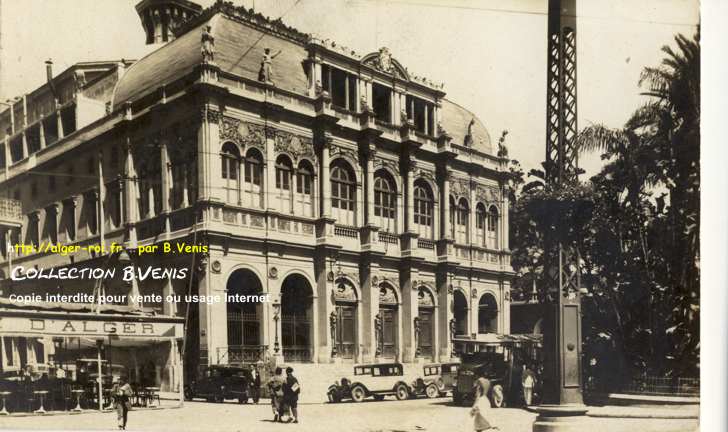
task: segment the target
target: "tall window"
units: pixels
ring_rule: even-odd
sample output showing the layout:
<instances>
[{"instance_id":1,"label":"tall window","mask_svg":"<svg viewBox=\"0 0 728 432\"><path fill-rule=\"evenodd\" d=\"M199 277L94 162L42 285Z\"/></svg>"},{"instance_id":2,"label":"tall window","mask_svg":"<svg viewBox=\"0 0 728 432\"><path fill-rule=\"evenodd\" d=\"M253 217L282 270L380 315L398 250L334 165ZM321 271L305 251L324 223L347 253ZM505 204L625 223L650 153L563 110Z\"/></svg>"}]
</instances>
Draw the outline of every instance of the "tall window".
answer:
<instances>
[{"instance_id":1,"label":"tall window","mask_svg":"<svg viewBox=\"0 0 728 432\"><path fill-rule=\"evenodd\" d=\"M231 142L227 142L222 145L222 150L220 154L221 158L221 174L224 186L227 196L227 202L235 202L240 203L239 186L240 153L237 146Z\"/></svg>"},{"instance_id":2,"label":"tall window","mask_svg":"<svg viewBox=\"0 0 728 432\"><path fill-rule=\"evenodd\" d=\"M433 194L428 184L421 179L414 182L414 221L418 234L423 238L430 239L434 239L433 226L434 226L433 219Z\"/></svg>"},{"instance_id":3,"label":"tall window","mask_svg":"<svg viewBox=\"0 0 728 432\"><path fill-rule=\"evenodd\" d=\"M485 238L486 222L486 214L484 205L482 203L478 203L476 207L476 239L475 243L479 246L486 246Z\"/></svg>"},{"instance_id":4,"label":"tall window","mask_svg":"<svg viewBox=\"0 0 728 432\"><path fill-rule=\"evenodd\" d=\"M489 333L496 333L497 331L498 306L494 296L488 293L483 295L479 300L478 309L478 333L482 334Z\"/></svg>"},{"instance_id":5,"label":"tall window","mask_svg":"<svg viewBox=\"0 0 728 432\"><path fill-rule=\"evenodd\" d=\"M373 108L377 119L386 123L392 123L391 108L391 89L373 82L372 87Z\"/></svg>"},{"instance_id":6,"label":"tall window","mask_svg":"<svg viewBox=\"0 0 728 432\"><path fill-rule=\"evenodd\" d=\"M302 160L298 166L296 182L296 200L297 200L295 212L304 216L313 217L313 169L311 163L306 160Z\"/></svg>"},{"instance_id":7,"label":"tall window","mask_svg":"<svg viewBox=\"0 0 728 432\"><path fill-rule=\"evenodd\" d=\"M386 172L380 171L375 174L374 187L374 214L377 225L384 231L389 232L397 232L396 219L397 212L396 203L397 194L394 182Z\"/></svg>"},{"instance_id":8,"label":"tall window","mask_svg":"<svg viewBox=\"0 0 728 432\"><path fill-rule=\"evenodd\" d=\"M497 207L491 206L488 212L487 217L487 246L491 249L498 249L498 233L499 217Z\"/></svg>"},{"instance_id":9,"label":"tall window","mask_svg":"<svg viewBox=\"0 0 728 432\"><path fill-rule=\"evenodd\" d=\"M245 163L244 186L244 191L247 205L254 207L263 208L263 161L261 153L256 149L250 149L246 154Z\"/></svg>"},{"instance_id":10,"label":"tall window","mask_svg":"<svg viewBox=\"0 0 728 432\"><path fill-rule=\"evenodd\" d=\"M356 77L342 70L326 65L322 65L322 87L331 95L332 105L353 111L357 110L356 89Z\"/></svg>"},{"instance_id":11,"label":"tall window","mask_svg":"<svg viewBox=\"0 0 728 432\"><path fill-rule=\"evenodd\" d=\"M455 224L455 239L456 243L467 244L468 240L469 220L468 221L469 213L469 208L467 200L465 198L461 198L458 202L455 217L456 217Z\"/></svg>"},{"instance_id":12,"label":"tall window","mask_svg":"<svg viewBox=\"0 0 728 432\"><path fill-rule=\"evenodd\" d=\"M331 171L331 199L333 216L340 224L355 225L356 197L356 186L353 172L349 166L341 160L337 160L332 164Z\"/></svg>"},{"instance_id":13,"label":"tall window","mask_svg":"<svg viewBox=\"0 0 728 432\"><path fill-rule=\"evenodd\" d=\"M278 200L278 209L283 212L292 212L292 195L291 191L292 175L292 164L290 159L284 155L280 155L276 160L275 168L276 176L275 184L276 188L276 196Z\"/></svg>"}]
</instances>

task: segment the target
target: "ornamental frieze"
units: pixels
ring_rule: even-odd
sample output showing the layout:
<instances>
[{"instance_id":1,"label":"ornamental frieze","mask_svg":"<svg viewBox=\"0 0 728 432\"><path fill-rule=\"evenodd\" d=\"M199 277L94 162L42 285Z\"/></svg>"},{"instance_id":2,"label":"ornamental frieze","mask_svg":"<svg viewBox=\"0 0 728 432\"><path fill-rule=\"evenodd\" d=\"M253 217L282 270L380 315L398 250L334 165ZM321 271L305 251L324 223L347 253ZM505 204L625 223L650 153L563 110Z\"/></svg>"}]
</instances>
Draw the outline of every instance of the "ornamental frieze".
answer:
<instances>
[{"instance_id":1,"label":"ornamental frieze","mask_svg":"<svg viewBox=\"0 0 728 432\"><path fill-rule=\"evenodd\" d=\"M422 287L418 288L418 306L423 307L434 307L435 303L434 304L434 299L430 291Z\"/></svg>"},{"instance_id":2,"label":"ornamental frieze","mask_svg":"<svg viewBox=\"0 0 728 432\"><path fill-rule=\"evenodd\" d=\"M468 180L464 179L453 178L451 181L450 188L451 194L459 198L464 197L468 198L470 193L469 182Z\"/></svg>"},{"instance_id":3,"label":"ornamental frieze","mask_svg":"<svg viewBox=\"0 0 728 432\"><path fill-rule=\"evenodd\" d=\"M478 201L485 202L500 202L500 191L495 188L478 186L476 189L476 196Z\"/></svg>"},{"instance_id":4,"label":"ornamental frieze","mask_svg":"<svg viewBox=\"0 0 728 432\"><path fill-rule=\"evenodd\" d=\"M397 305L397 297L393 287L391 285L384 283L380 284L379 301L380 304L389 305Z\"/></svg>"},{"instance_id":5,"label":"ornamental frieze","mask_svg":"<svg viewBox=\"0 0 728 432\"><path fill-rule=\"evenodd\" d=\"M276 153L284 152L290 155L297 160L303 157L315 159L315 155L313 147L313 142L311 138L298 136L289 132L277 130L273 133L275 145L274 148Z\"/></svg>"},{"instance_id":6,"label":"ornamental frieze","mask_svg":"<svg viewBox=\"0 0 728 432\"><path fill-rule=\"evenodd\" d=\"M357 296L353 286L349 280L343 278L339 278L334 289L333 293L335 301L356 302L357 300Z\"/></svg>"},{"instance_id":7,"label":"ornamental frieze","mask_svg":"<svg viewBox=\"0 0 728 432\"><path fill-rule=\"evenodd\" d=\"M435 177L434 173L429 171L420 169L417 173L417 177L418 177L430 180L431 182L436 183Z\"/></svg>"},{"instance_id":8,"label":"ornamental frieze","mask_svg":"<svg viewBox=\"0 0 728 432\"><path fill-rule=\"evenodd\" d=\"M330 158L333 160L334 157L340 157L342 156L348 158L353 162L357 162L358 158L356 152L352 150L346 149L346 148L334 145L331 145L330 150Z\"/></svg>"},{"instance_id":9,"label":"ornamental frieze","mask_svg":"<svg viewBox=\"0 0 728 432\"><path fill-rule=\"evenodd\" d=\"M264 126L245 122L229 117L223 116L220 125L220 141L231 141L237 144L241 147L255 147L265 152L266 134Z\"/></svg>"},{"instance_id":10,"label":"ornamental frieze","mask_svg":"<svg viewBox=\"0 0 728 432\"><path fill-rule=\"evenodd\" d=\"M396 177L400 174L396 163L393 161L377 158L375 158L373 165L375 171L381 168L388 168Z\"/></svg>"}]
</instances>

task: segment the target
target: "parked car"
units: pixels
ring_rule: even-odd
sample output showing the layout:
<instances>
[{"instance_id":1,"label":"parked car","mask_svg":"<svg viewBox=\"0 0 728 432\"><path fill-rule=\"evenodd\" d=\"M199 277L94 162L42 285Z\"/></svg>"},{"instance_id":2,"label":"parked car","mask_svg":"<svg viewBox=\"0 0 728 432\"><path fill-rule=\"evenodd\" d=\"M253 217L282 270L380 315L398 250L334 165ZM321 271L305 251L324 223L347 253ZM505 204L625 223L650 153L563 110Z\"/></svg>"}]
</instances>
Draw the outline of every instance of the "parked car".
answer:
<instances>
[{"instance_id":1,"label":"parked car","mask_svg":"<svg viewBox=\"0 0 728 432\"><path fill-rule=\"evenodd\" d=\"M533 393L527 395L523 388L523 379L526 375L531 376L531 383L539 383L539 378L533 370L538 363L541 349L540 338L527 335L502 335L500 341L484 343L476 340L470 341L458 340L467 350L461 353L461 365L458 371L456 383L453 389L453 400L456 405L466 405L472 403L475 389L474 385L477 379L481 377L487 378L491 383L491 388L488 396L494 408L502 407L507 404L514 405L529 405L534 403Z\"/></svg>"},{"instance_id":2,"label":"parked car","mask_svg":"<svg viewBox=\"0 0 728 432\"><path fill-rule=\"evenodd\" d=\"M411 394L411 389L408 383L413 381L405 376L402 364L398 363L383 363L381 364L363 364L354 366L354 376L350 378L344 378L329 387L327 395L330 402L335 403L348 399L358 402L363 402L367 397L372 397L376 400L383 400L385 396L393 395L399 400L404 400L409 398Z\"/></svg>"},{"instance_id":3,"label":"parked car","mask_svg":"<svg viewBox=\"0 0 728 432\"><path fill-rule=\"evenodd\" d=\"M249 368L245 367L222 365L211 365L201 377L185 386L184 395L186 400L191 400L194 398L204 398L209 402L215 402L222 403L226 399L237 399L239 403L247 403L249 397L248 390L252 377Z\"/></svg>"},{"instance_id":4,"label":"parked car","mask_svg":"<svg viewBox=\"0 0 728 432\"><path fill-rule=\"evenodd\" d=\"M411 386L413 396L425 395L429 398L442 397L452 390L455 380L459 363L434 363L432 364L427 364L423 366L423 376L414 381Z\"/></svg>"}]
</instances>

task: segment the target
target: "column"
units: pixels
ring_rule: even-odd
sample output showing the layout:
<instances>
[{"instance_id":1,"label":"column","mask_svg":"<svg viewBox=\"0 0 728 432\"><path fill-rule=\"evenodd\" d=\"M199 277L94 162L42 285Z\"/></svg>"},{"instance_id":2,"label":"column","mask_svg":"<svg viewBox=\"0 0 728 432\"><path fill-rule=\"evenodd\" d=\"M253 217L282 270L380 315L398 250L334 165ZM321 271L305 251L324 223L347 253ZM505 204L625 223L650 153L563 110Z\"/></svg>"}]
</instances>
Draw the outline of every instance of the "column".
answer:
<instances>
[{"instance_id":1,"label":"column","mask_svg":"<svg viewBox=\"0 0 728 432\"><path fill-rule=\"evenodd\" d=\"M400 112L401 110L401 94L397 91L393 89L391 94L392 96L392 100L391 104L392 108L392 123L395 125L402 125Z\"/></svg>"},{"instance_id":2,"label":"column","mask_svg":"<svg viewBox=\"0 0 728 432\"><path fill-rule=\"evenodd\" d=\"M61 114L60 105L56 99L56 119L58 135L58 140L60 140L65 136L63 128L63 126Z\"/></svg>"},{"instance_id":3,"label":"column","mask_svg":"<svg viewBox=\"0 0 728 432\"><path fill-rule=\"evenodd\" d=\"M162 214L167 214L170 210L170 183L171 185L170 177L169 156L167 146L167 142L168 138L166 133L162 131L159 144L160 156L161 198L161 208ZM169 232L170 228L169 219L165 217L165 232Z\"/></svg>"},{"instance_id":4,"label":"column","mask_svg":"<svg viewBox=\"0 0 728 432\"><path fill-rule=\"evenodd\" d=\"M290 202L289 211L291 214L295 214L297 210L296 206L297 200L297 176L298 170L296 166L293 166L291 173L290 192Z\"/></svg>"},{"instance_id":5,"label":"column","mask_svg":"<svg viewBox=\"0 0 728 432\"><path fill-rule=\"evenodd\" d=\"M443 239L451 239L450 214L450 176L448 172L446 172L442 175L443 181L442 189L441 206L441 224L442 228L441 237Z\"/></svg>"},{"instance_id":6,"label":"column","mask_svg":"<svg viewBox=\"0 0 728 432\"><path fill-rule=\"evenodd\" d=\"M425 108L424 115L424 132L425 134L429 134L429 113L431 109L431 106L427 103L425 103L424 108Z\"/></svg>"},{"instance_id":7,"label":"column","mask_svg":"<svg viewBox=\"0 0 728 432\"><path fill-rule=\"evenodd\" d=\"M416 232L414 224L414 178L416 163L412 158L411 154L406 166L407 170L406 175L406 226L407 232L412 233Z\"/></svg>"},{"instance_id":8,"label":"column","mask_svg":"<svg viewBox=\"0 0 728 432\"><path fill-rule=\"evenodd\" d=\"M476 197L475 188L475 183L471 178L469 182L469 203L468 226L468 244L471 245L475 243L475 204Z\"/></svg>"},{"instance_id":9,"label":"column","mask_svg":"<svg viewBox=\"0 0 728 432\"><path fill-rule=\"evenodd\" d=\"M509 250L509 238L508 234L509 220L509 197L505 194L505 190L501 189L502 197L503 195L501 210L500 209L499 219L500 237L499 235L500 250Z\"/></svg>"},{"instance_id":10,"label":"column","mask_svg":"<svg viewBox=\"0 0 728 432\"><path fill-rule=\"evenodd\" d=\"M321 196L321 216L325 218L331 218L331 194L330 171L330 137L324 137L325 142L322 143L321 158L321 166L320 170L321 174L321 185L320 190L322 191Z\"/></svg>"},{"instance_id":11,"label":"column","mask_svg":"<svg viewBox=\"0 0 728 432\"><path fill-rule=\"evenodd\" d=\"M365 81L367 99L369 107L373 108L373 90L372 81L370 80L366 82Z\"/></svg>"},{"instance_id":12,"label":"column","mask_svg":"<svg viewBox=\"0 0 728 432\"><path fill-rule=\"evenodd\" d=\"M5 164L4 162L5 176L7 180L8 174L8 169L12 164L13 163L10 148L10 143L9 136L5 134L4 141L4 146Z\"/></svg>"},{"instance_id":13,"label":"column","mask_svg":"<svg viewBox=\"0 0 728 432\"><path fill-rule=\"evenodd\" d=\"M309 59L308 68L308 76L309 80L308 85L309 97L315 97L316 71L316 66L315 68L316 63L315 59Z\"/></svg>"},{"instance_id":14,"label":"column","mask_svg":"<svg viewBox=\"0 0 728 432\"><path fill-rule=\"evenodd\" d=\"M265 164L264 172L265 176L263 184L264 198L265 208L268 210L282 210L280 209L274 209L275 201L273 196L275 184L276 171L275 170L275 131L271 128L266 128L266 135Z\"/></svg>"},{"instance_id":15,"label":"column","mask_svg":"<svg viewBox=\"0 0 728 432\"><path fill-rule=\"evenodd\" d=\"M375 150L370 148L366 155L366 214L365 221L367 225L375 225L374 220L374 160Z\"/></svg>"},{"instance_id":16,"label":"column","mask_svg":"<svg viewBox=\"0 0 728 432\"><path fill-rule=\"evenodd\" d=\"M40 119L39 123L38 121L39 129L39 137L40 149L44 149L46 146L46 142L44 128L43 116L41 114Z\"/></svg>"},{"instance_id":17,"label":"column","mask_svg":"<svg viewBox=\"0 0 728 432\"><path fill-rule=\"evenodd\" d=\"M203 200L217 199L221 192L220 188L216 188L215 174L219 168L219 164L213 164L213 155L218 155L220 146L219 141L219 128L220 112L208 105L206 100L202 108L200 124L198 132L197 153L197 167L191 167L198 170L198 199Z\"/></svg>"},{"instance_id":18,"label":"column","mask_svg":"<svg viewBox=\"0 0 728 432\"><path fill-rule=\"evenodd\" d=\"M29 156L29 151L27 139L27 95L23 95L22 100L23 115L22 120L22 141L23 155L23 159Z\"/></svg>"},{"instance_id":19,"label":"column","mask_svg":"<svg viewBox=\"0 0 728 432\"><path fill-rule=\"evenodd\" d=\"M439 101L436 101L436 103L434 107L432 107L433 111L433 119L434 123L433 128L433 134L436 138L437 137L439 136L438 125L440 122L440 111L439 109L440 105Z\"/></svg>"}]
</instances>

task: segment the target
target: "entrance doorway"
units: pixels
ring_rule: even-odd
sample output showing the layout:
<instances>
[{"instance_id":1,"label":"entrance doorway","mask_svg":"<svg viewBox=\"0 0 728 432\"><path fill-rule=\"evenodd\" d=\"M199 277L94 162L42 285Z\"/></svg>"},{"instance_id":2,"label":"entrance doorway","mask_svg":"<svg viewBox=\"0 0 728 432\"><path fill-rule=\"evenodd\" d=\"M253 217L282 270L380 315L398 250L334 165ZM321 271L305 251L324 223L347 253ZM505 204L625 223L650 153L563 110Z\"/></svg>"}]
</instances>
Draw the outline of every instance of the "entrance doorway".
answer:
<instances>
[{"instance_id":1,"label":"entrance doorway","mask_svg":"<svg viewBox=\"0 0 728 432\"><path fill-rule=\"evenodd\" d=\"M284 281L281 290L281 333L284 359L288 362L309 362L312 358L312 311L313 291L306 278L298 274L289 275Z\"/></svg>"}]
</instances>

